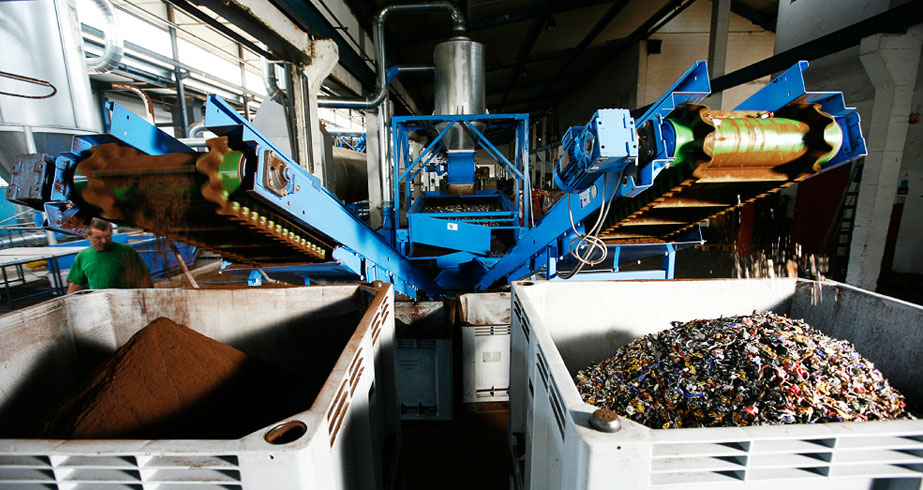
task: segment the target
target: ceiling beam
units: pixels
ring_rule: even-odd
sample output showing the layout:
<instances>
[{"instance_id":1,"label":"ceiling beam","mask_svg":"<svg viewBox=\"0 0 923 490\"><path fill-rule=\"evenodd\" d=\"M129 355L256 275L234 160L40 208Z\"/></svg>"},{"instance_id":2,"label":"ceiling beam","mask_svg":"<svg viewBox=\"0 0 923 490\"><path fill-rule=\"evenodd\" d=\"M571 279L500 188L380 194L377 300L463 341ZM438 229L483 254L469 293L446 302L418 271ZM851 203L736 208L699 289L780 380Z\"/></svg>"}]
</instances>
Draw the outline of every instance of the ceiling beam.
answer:
<instances>
[{"instance_id":1,"label":"ceiling beam","mask_svg":"<svg viewBox=\"0 0 923 490\"><path fill-rule=\"evenodd\" d=\"M734 13L743 17L754 24L768 31L775 32L777 20L776 17L771 17L739 0L732 0L731 5L731 11Z\"/></svg>"},{"instance_id":2,"label":"ceiling beam","mask_svg":"<svg viewBox=\"0 0 923 490\"><path fill-rule=\"evenodd\" d=\"M578 52L568 59L564 66L559 70L557 74L545 87L536 98L541 99L554 84L570 69L582 53L619 14L629 2L629 0L617 0L601 18L596 23L578 44L574 49Z\"/></svg>"},{"instance_id":3,"label":"ceiling beam","mask_svg":"<svg viewBox=\"0 0 923 490\"><path fill-rule=\"evenodd\" d=\"M628 37L622 39L617 43L610 44L605 50L600 51L602 59L609 60L613 59L625 49L635 43L648 38L676 17L692 4L696 0L671 0L631 33ZM536 99L545 105L547 111L560 100L554 99L542 99L542 94ZM584 79L589 81L606 63L598 63ZM559 75L567 70L577 57L573 56ZM554 83L552 81L548 88Z\"/></svg>"},{"instance_id":4,"label":"ceiling beam","mask_svg":"<svg viewBox=\"0 0 923 490\"><path fill-rule=\"evenodd\" d=\"M582 50L576 47L543 53L530 56L521 63L526 66L554 60L566 57L571 57L581 53L589 54L599 52L607 48L624 42L626 38L617 38L592 45L587 47ZM490 72L505 70L516 67L518 63L514 60L488 65L485 71Z\"/></svg>"},{"instance_id":5,"label":"ceiling beam","mask_svg":"<svg viewBox=\"0 0 923 490\"><path fill-rule=\"evenodd\" d=\"M544 27L548 21L553 4L557 2L550 0L546 3L544 10L548 15L535 18L525 39L524 39L516 58L517 65L514 69L507 88L499 104L498 112L502 112L511 92L516 85L519 78L525 71L525 66L523 63L532 51Z\"/></svg>"},{"instance_id":6,"label":"ceiling beam","mask_svg":"<svg viewBox=\"0 0 923 490\"><path fill-rule=\"evenodd\" d=\"M544 9L522 9L519 11L468 20L466 26L468 33L538 18L542 18L548 15ZM551 15L569 12L604 4L611 3L611 0L573 0L566 2L556 2L551 11ZM432 41L446 37L446 31L442 29L429 29L424 31L418 31L396 38L399 42L415 42Z\"/></svg>"}]
</instances>

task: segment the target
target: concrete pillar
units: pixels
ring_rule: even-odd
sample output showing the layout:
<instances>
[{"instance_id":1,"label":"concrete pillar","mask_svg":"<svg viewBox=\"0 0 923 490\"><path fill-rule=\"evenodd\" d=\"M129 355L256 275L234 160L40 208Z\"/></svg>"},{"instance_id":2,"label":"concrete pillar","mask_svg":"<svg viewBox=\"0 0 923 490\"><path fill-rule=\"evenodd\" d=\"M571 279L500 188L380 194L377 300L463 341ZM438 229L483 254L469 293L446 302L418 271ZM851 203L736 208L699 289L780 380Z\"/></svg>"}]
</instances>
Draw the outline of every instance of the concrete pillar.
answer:
<instances>
[{"instance_id":1,"label":"concrete pillar","mask_svg":"<svg viewBox=\"0 0 923 490\"><path fill-rule=\"evenodd\" d=\"M378 138L379 140L379 121L378 114L370 111L365 113L366 143L367 167L367 173L369 200L370 222L370 226L374 229L380 228L383 222L382 193L383 180L381 174L381 170Z\"/></svg>"},{"instance_id":2,"label":"concrete pillar","mask_svg":"<svg viewBox=\"0 0 923 490\"><path fill-rule=\"evenodd\" d=\"M724 75L727 55L728 35L730 23L730 10L731 0L712 0L712 11L709 40L708 63L711 79ZM722 101L722 93L712 94L704 103L716 109L721 109Z\"/></svg>"},{"instance_id":3,"label":"concrete pillar","mask_svg":"<svg viewBox=\"0 0 923 490\"><path fill-rule=\"evenodd\" d=\"M875 89L869 132L866 136L869 152L864 164L851 243L846 283L874 291L879 277L886 235L897 188L908 126L908 121L917 74L923 38L923 26L915 26L905 34L879 34L863 39L860 46L860 59Z\"/></svg>"}]
</instances>

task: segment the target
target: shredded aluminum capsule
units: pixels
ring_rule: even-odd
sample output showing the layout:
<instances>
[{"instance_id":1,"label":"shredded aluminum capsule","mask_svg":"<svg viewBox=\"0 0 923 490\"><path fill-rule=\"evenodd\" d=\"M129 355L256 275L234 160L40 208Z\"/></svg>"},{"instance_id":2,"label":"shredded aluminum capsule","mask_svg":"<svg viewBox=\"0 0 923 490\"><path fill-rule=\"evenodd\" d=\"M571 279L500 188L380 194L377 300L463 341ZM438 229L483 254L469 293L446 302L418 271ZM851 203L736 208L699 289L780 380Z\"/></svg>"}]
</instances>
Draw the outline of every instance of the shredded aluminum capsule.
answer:
<instances>
[{"instance_id":1,"label":"shredded aluminum capsule","mask_svg":"<svg viewBox=\"0 0 923 490\"><path fill-rule=\"evenodd\" d=\"M849 342L832 338L814 329L802 321L767 312L745 316L672 323L672 328L639 338L617 350L613 357L578 372L575 383L587 403L612 410L634 421L652 428L709 427L881 420L913 417L906 411L904 398L868 360L859 355Z\"/></svg>"}]
</instances>

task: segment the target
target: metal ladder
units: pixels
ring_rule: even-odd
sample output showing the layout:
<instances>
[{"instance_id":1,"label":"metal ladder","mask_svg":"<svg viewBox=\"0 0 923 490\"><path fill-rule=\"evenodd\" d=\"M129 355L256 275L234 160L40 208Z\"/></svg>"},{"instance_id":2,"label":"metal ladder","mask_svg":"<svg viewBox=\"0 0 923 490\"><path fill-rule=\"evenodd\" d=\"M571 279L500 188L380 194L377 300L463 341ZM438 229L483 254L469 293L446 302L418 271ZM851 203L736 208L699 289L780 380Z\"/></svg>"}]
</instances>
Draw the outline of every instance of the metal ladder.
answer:
<instances>
[{"instance_id":1,"label":"metal ladder","mask_svg":"<svg viewBox=\"0 0 923 490\"><path fill-rule=\"evenodd\" d=\"M854 226L856 209L864 159L860 159L852 164L847 183L827 232L820 248L821 253L827 250L828 244L835 239L835 249L830 257L830 265L829 275L832 279L840 281L845 280L847 270L852 233Z\"/></svg>"}]
</instances>

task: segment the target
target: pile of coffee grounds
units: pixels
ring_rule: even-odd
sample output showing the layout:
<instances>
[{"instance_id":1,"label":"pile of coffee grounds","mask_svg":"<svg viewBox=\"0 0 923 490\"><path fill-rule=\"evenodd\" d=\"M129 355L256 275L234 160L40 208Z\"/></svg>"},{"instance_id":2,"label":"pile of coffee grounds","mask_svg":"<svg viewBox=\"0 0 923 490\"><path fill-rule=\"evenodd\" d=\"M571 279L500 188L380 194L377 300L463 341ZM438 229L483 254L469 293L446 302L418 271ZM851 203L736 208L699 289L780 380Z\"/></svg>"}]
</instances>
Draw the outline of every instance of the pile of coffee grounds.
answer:
<instances>
[{"instance_id":1,"label":"pile of coffee grounds","mask_svg":"<svg viewBox=\"0 0 923 490\"><path fill-rule=\"evenodd\" d=\"M307 381L165 318L158 318L136 334L94 371L43 427L41 437L67 439L236 439L309 408L319 387L311 387Z\"/></svg>"}]
</instances>

